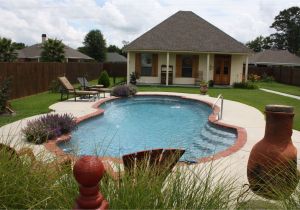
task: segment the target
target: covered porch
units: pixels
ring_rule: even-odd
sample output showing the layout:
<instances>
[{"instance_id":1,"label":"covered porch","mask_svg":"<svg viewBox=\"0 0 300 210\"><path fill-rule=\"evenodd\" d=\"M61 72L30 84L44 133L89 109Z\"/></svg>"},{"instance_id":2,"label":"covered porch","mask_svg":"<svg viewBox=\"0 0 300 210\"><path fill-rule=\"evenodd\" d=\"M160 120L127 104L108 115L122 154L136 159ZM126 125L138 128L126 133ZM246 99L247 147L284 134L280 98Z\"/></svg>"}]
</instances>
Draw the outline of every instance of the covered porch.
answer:
<instances>
[{"instance_id":1,"label":"covered porch","mask_svg":"<svg viewBox=\"0 0 300 210\"><path fill-rule=\"evenodd\" d=\"M235 82L239 82L243 81L243 78L247 78L248 72L248 54L229 54L207 53L168 52L142 51L138 52L128 52L127 57L127 81L130 81L130 73L135 72L138 77L138 83L143 84L159 84L168 86L171 85L198 85L202 81L208 81L213 80L215 85L231 85ZM246 63L244 71L243 68L243 63Z\"/></svg>"}]
</instances>

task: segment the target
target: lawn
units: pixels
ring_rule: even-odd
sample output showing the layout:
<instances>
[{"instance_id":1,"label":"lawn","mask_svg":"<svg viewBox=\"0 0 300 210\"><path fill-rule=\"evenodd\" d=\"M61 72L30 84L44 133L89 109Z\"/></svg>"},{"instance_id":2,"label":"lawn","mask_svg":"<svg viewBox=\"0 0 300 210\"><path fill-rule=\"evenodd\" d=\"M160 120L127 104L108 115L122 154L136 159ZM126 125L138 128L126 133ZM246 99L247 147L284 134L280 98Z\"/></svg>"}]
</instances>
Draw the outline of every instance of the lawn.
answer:
<instances>
[{"instance_id":1,"label":"lawn","mask_svg":"<svg viewBox=\"0 0 300 210\"><path fill-rule=\"evenodd\" d=\"M17 99L11 101L12 109L18 113L14 116L1 116L0 119L0 126L28 117L39 114L46 113L50 111L48 107L52 104L57 103L60 99L60 94L56 93L54 93L45 92L39 94L26 97Z\"/></svg>"},{"instance_id":2,"label":"lawn","mask_svg":"<svg viewBox=\"0 0 300 210\"><path fill-rule=\"evenodd\" d=\"M261 88L269 89L272 90L276 91L293 95L300 96L300 87L298 86L288 85L280 83L273 81L275 82L256 82L257 85Z\"/></svg>"},{"instance_id":3,"label":"lawn","mask_svg":"<svg viewBox=\"0 0 300 210\"><path fill-rule=\"evenodd\" d=\"M294 129L300 130L300 101L295 99L290 98L258 90L236 89L230 88L210 88L208 94L213 97L217 97L221 93L225 99L236 101L252 106L258 109L263 112L265 105L270 104L280 104L294 106L295 108ZM138 89L140 91L154 91L173 92L190 93L199 94L199 88L193 87L167 87L139 86Z\"/></svg>"},{"instance_id":4,"label":"lawn","mask_svg":"<svg viewBox=\"0 0 300 210\"><path fill-rule=\"evenodd\" d=\"M46 92L34 95L13 100L11 102L12 107L14 111L16 111L17 115L15 116L1 116L0 119L0 127L4 125L21 119L35 115L40 114L46 113L50 111L48 107L53 104L60 101L60 94L58 93L53 93ZM116 83L120 82L124 80L124 78L116 78ZM97 80L94 80L90 81L91 86L92 85L97 84ZM112 87L114 85L113 80L114 79L110 78L110 83ZM79 84L74 84L75 87L79 87Z\"/></svg>"}]
</instances>

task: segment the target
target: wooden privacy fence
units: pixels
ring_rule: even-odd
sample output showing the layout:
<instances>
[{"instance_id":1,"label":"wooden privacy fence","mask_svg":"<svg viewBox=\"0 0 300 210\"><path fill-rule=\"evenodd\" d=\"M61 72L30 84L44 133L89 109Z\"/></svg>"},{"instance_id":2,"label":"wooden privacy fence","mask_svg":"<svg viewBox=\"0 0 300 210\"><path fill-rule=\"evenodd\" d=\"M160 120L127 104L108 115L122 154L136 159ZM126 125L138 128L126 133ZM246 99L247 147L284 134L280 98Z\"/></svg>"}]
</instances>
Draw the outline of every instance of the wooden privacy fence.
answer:
<instances>
[{"instance_id":1,"label":"wooden privacy fence","mask_svg":"<svg viewBox=\"0 0 300 210\"><path fill-rule=\"evenodd\" d=\"M115 63L109 62L105 62L103 65L103 69L106 70L111 77L126 77L127 75L127 63L125 62L113 62Z\"/></svg>"},{"instance_id":2,"label":"wooden privacy fence","mask_svg":"<svg viewBox=\"0 0 300 210\"><path fill-rule=\"evenodd\" d=\"M11 76L12 80L11 99L13 99L43 92L48 90L50 85L52 81L57 79L58 76L65 76L73 83L77 82L77 77L86 75L89 80L99 78L100 73L103 69L103 63L38 63L30 62L8 63L0 63L0 81L4 78Z\"/></svg>"},{"instance_id":3,"label":"wooden privacy fence","mask_svg":"<svg viewBox=\"0 0 300 210\"><path fill-rule=\"evenodd\" d=\"M286 67L282 66L278 67L261 67L249 66L248 74L255 74L261 76L264 74L267 74L268 76L272 76L274 77L276 81L287 84L300 86L300 67L295 68L291 67Z\"/></svg>"}]
</instances>

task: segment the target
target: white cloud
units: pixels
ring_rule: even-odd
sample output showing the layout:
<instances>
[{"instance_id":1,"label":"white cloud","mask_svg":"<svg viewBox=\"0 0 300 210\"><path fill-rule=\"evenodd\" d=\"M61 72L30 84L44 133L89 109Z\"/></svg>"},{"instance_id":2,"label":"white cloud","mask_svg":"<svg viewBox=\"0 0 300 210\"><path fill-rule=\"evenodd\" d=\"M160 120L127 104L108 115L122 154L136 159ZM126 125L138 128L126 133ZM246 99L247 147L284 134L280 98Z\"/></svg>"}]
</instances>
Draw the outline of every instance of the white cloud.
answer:
<instances>
[{"instance_id":1,"label":"white cloud","mask_svg":"<svg viewBox=\"0 0 300 210\"><path fill-rule=\"evenodd\" d=\"M0 0L0 36L11 38L15 41L20 42L24 42L29 45L40 42L42 33L46 33L50 37L61 39L67 44L73 47L81 46L85 35L90 29L100 29L109 44L115 44L121 46L122 40L131 41L179 10L191 10L200 16L218 27L241 42L245 42L254 38L259 35L267 35L273 32L269 27L272 23L276 15L282 10L294 6L300 6L299 0L230 0L184 0L114 0L19 0Z\"/></svg>"}]
</instances>

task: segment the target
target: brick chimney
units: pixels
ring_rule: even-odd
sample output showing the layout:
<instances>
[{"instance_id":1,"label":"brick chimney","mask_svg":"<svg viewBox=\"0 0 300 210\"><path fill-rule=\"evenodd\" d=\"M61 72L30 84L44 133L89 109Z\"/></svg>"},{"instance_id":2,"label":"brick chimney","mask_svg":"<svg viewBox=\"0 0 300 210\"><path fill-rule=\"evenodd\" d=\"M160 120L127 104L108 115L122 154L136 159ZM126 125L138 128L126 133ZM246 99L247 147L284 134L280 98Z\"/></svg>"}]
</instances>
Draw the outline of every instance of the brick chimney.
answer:
<instances>
[{"instance_id":1,"label":"brick chimney","mask_svg":"<svg viewBox=\"0 0 300 210\"><path fill-rule=\"evenodd\" d=\"M45 42L47 38L46 34L42 34L42 43L44 43Z\"/></svg>"}]
</instances>

